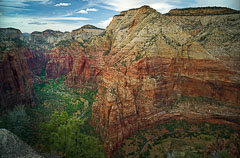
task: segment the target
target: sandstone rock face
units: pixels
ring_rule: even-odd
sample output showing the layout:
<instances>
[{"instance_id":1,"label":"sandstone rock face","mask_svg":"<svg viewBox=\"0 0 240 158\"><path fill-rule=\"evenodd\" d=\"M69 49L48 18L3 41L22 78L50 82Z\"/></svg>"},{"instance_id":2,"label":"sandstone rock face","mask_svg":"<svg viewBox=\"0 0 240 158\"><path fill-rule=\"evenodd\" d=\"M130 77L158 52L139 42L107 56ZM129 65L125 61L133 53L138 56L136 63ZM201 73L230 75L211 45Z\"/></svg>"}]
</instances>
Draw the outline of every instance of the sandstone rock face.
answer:
<instances>
[{"instance_id":1,"label":"sandstone rock face","mask_svg":"<svg viewBox=\"0 0 240 158\"><path fill-rule=\"evenodd\" d=\"M104 67L102 70L102 78L98 85L98 92L96 100L92 108L92 114L93 122L100 133L110 152L125 138L140 129L150 126L159 121L181 114L178 110L174 110L176 114L167 113L181 96L190 96L195 97L202 96L216 99L220 101L233 103L238 110L240 103L240 74L239 70L240 58L240 41L238 37L239 33L240 19L238 14L203 16L170 16L161 14L149 7L144 6L138 9L134 9L120 13L120 15L115 16L106 31L110 41L110 49L107 54L103 55ZM214 115L217 113L213 111L208 115ZM222 115L228 115L223 111Z\"/></svg>"},{"instance_id":2,"label":"sandstone rock face","mask_svg":"<svg viewBox=\"0 0 240 158\"><path fill-rule=\"evenodd\" d=\"M15 39L23 39L23 36L20 30L13 28L0 28L0 40L4 40Z\"/></svg>"},{"instance_id":3,"label":"sandstone rock face","mask_svg":"<svg viewBox=\"0 0 240 158\"><path fill-rule=\"evenodd\" d=\"M77 87L81 86L85 83L96 81L96 76L99 75L99 67L102 60L99 54L103 53L107 49L111 49L106 46L105 43L110 43L109 40L106 42L102 42L104 39L99 38L97 41L92 41L92 45L90 41L98 35L104 32L104 30L98 28L91 25L86 25L78 29L74 30L70 33L65 34L59 38L57 40L54 45L58 46L51 50L47 58L48 62L46 68L46 74L48 78L54 78L59 77L63 75L68 75L67 80L68 85L72 87Z\"/></svg>"},{"instance_id":4,"label":"sandstone rock face","mask_svg":"<svg viewBox=\"0 0 240 158\"><path fill-rule=\"evenodd\" d=\"M24 57L25 49L22 47L18 47L17 48L16 43L9 41L7 46L12 46L12 49L1 51L0 58L0 93L1 95L0 100L1 110L7 109L8 108L12 108L14 105L19 104L28 104L32 103L33 99L33 87L32 85L33 81L32 79L33 75L30 69L29 69L27 61L25 55Z\"/></svg>"},{"instance_id":5,"label":"sandstone rock face","mask_svg":"<svg viewBox=\"0 0 240 158\"><path fill-rule=\"evenodd\" d=\"M91 25L85 25L79 29L75 30L74 29L71 33L71 36L76 40L80 42L82 42L90 39L91 38L92 38L102 33L103 31L104 33L104 29L101 29Z\"/></svg>"},{"instance_id":6,"label":"sandstone rock face","mask_svg":"<svg viewBox=\"0 0 240 158\"><path fill-rule=\"evenodd\" d=\"M0 129L0 152L1 158L43 158L35 152L31 147L26 144L15 135L7 130L5 129Z\"/></svg>"},{"instance_id":7,"label":"sandstone rock face","mask_svg":"<svg viewBox=\"0 0 240 158\"><path fill-rule=\"evenodd\" d=\"M0 37L0 79L1 83L0 84L0 106L1 112L18 104L29 104L33 103L33 82L39 82L40 78L36 75L40 75L45 67L47 60L45 53L45 49L35 48L31 45L27 45L25 41L23 41L22 36L23 36L20 30L9 28L11 29L0 29L0 34L5 35Z\"/></svg>"},{"instance_id":8,"label":"sandstone rock face","mask_svg":"<svg viewBox=\"0 0 240 158\"><path fill-rule=\"evenodd\" d=\"M31 33L31 34L28 39L30 43L37 46L41 48L48 49L48 50L52 48L53 48L54 42L55 44L57 40L64 35L64 33L59 31L47 30L46 30L42 32L38 32L36 31Z\"/></svg>"},{"instance_id":9,"label":"sandstone rock face","mask_svg":"<svg viewBox=\"0 0 240 158\"><path fill-rule=\"evenodd\" d=\"M104 54L108 53L111 47L110 43L111 41L109 35L104 35L106 36L102 36L95 38L94 38L88 43L86 43L86 47L82 50L83 51L77 55L74 59L73 69L72 70L67 77L66 83L71 87L83 87L89 84L96 84L94 83L99 82L99 81L102 75L102 71L103 71L105 65L104 58ZM97 88L93 85L92 86L94 87L88 87L91 88Z\"/></svg>"},{"instance_id":10,"label":"sandstone rock face","mask_svg":"<svg viewBox=\"0 0 240 158\"><path fill-rule=\"evenodd\" d=\"M33 77L37 75L38 75L42 74L43 70L44 70L49 59L48 60L48 55L45 51L44 49L37 49L25 48L24 51L24 55L27 61L28 66L32 72L33 73Z\"/></svg>"},{"instance_id":11,"label":"sandstone rock face","mask_svg":"<svg viewBox=\"0 0 240 158\"><path fill-rule=\"evenodd\" d=\"M104 29L101 29L91 25L84 25L84 26L71 32L64 32L50 30L46 30L42 32L37 32L39 31L32 32L28 38L26 37L25 41L30 43L31 44L36 46L42 48L49 50L60 44L65 41L69 43L76 41L83 43L83 42L92 38L104 32Z\"/></svg>"},{"instance_id":12,"label":"sandstone rock face","mask_svg":"<svg viewBox=\"0 0 240 158\"><path fill-rule=\"evenodd\" d=\"M72 46L66 47L62 46L51 50L51 53L49 53L47 58L49 59L46 66L46 77L49 78L55 78L59 77L63 75L67 75L72 69L73 61L73 59L78 52L81 51L81 47L79 46L75 46L77 47Z\"/></svg>"}]
</instances>

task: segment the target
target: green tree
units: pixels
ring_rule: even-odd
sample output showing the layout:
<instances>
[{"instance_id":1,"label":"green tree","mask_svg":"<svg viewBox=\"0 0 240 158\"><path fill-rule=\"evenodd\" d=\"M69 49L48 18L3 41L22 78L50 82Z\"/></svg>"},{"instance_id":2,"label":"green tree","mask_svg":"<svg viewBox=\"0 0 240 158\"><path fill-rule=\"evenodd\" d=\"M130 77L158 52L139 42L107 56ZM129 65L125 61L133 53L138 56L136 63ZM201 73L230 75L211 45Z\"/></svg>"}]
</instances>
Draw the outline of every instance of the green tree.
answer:
<instances>
[{"instance_id":1,"label":"green tree","mask_svg":"<svg viewBox=\"0 0 240 158\"><path fill-rule=\"evenodd\" d=\"M82 125L82 121L74 117L69 117L66 112L61 112L63 113L54 113L51 118L51 120L47 123L46 123L41 126L41 130L40 132L42 136L42 142L44 142L48 150L53 151L61 152L63 156L64 157L79 158L83 158L87 157L92 158L101 158L105 157L104 153L101 151L103 151L103 147L102 147L97 139L91 136L86 135L81 133L80 130L80 126Z\"/></svg>"}]
</instances>

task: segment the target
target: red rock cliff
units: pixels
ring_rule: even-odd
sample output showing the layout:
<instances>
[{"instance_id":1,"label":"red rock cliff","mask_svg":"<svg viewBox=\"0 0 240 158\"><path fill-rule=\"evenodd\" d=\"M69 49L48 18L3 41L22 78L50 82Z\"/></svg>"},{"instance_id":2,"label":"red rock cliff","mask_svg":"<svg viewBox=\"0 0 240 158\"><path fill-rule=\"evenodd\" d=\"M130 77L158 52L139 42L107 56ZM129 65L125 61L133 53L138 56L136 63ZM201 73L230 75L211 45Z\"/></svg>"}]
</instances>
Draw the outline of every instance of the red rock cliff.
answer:
<instances>
[{"instance_id":1,"label":"red rock cliff","mask_svg":"<svg viewBox=\"0 0 240 158\"><path fill-rule=\"evenodd\" d=\"M235 104L235 108L240 108L240 79L239 75L240 53L240 41L238 37L240 20L238 14L207 16L176 16L172 16L162 15L151 8L146 6L123 12L119 15L114 17L106 31L111 40L111 48L108 54L103 56L105 68L102 71L102 78L98 85L98 92L96 100L92 108L92 116L95 127L99 131L110 152L125 138L140 129L150 126L166 117L171 106L182 96L203 96ZM171 117L170 113L167 117Z\"/></svg>"},{"instance_id":2,"label":"red rock cliff","mask_svg":"<svg viewBox=\"0 0 240 158\"><path fill-rule=\"evenodd\" d=\"M16 44L12 42L8 42L8 44L11 44L13 48L7 50L1 51L0 66L0 96L1 94L0 101L0 108L2 112L6 109L12 108L17 104L29 104L33 102L33 81L32 79L33 75L30 69L29 69L27 61L25 55L24 57L25 49L26 48L21 48L16 46Z\"/></svg>"}]
</instances>

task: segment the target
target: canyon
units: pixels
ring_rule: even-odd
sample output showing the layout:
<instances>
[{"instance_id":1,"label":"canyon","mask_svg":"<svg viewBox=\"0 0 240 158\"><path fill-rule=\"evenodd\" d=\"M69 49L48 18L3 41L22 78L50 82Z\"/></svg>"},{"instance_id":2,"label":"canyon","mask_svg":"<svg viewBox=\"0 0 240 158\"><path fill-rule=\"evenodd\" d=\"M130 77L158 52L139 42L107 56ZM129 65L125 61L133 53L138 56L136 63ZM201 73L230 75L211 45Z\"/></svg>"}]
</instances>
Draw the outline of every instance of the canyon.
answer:
<instances>
[{"instance_id":1,"label":"canyon","mask_svg":"<svg viewBox=\"0 0 240 158\"><path fill-rule=\"evenodd\" d=\"M34 32L28 37L23 37L21 31L13 28L5 29L0 29L1 38L0 69L0 107L1 111L11 109L18 104L28 104L35 106L33 84L39 84L43 82L39 76L44 72L48 79L66 76L65 84L71 88L84 88L97 89L96 101L92 104L92 115L91 122L104 144L106 149L110 156L122 143L125 139L130 137L139 130L152 127L157 124L176 119L198 120L229 121L239 127L240 115L240 12L232 9L215 7L216 8L199 8L175 9L166 14L162 14L146 5L141 7L122 12L114 17L108 27L104 30L90 25L86 25L79 29L67 32L48 30L41 32ZM181 99L186 97L197 98L203 98L203 102L197 103L181 102ZM214 100L211 104L206 100Z\"/></svg>"}]
</instances>

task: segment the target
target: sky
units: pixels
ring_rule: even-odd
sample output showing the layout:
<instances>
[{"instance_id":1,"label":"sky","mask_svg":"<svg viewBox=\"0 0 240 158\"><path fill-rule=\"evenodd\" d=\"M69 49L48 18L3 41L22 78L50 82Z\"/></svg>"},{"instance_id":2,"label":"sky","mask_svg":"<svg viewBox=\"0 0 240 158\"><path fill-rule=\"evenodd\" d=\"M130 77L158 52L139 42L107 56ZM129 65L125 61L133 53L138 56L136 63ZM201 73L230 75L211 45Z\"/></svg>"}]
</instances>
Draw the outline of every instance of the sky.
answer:
<instances>
[{"instance_id":1,"label":"sky","mask_svg":"<svg viewBox=\"0 0 240 158\"><path fill-rule=\"evenodd\" d=\"M23 33L26 32L30 33L34 31L43 31L47 29L57 30L62 31L71 31L79 28L84 25L89 24L94 25L101 28L106 28L111 21L113 16L118 14L122 11L143 6L144 5L148 5L161 13L167 13L170 9L192 7L217 6L229 7L235 9L240 10L240 0L0 0L0 28L4 28L11 27L20 29Z\"/></svg>"}]
</instances>

